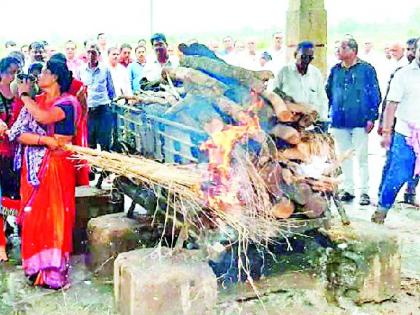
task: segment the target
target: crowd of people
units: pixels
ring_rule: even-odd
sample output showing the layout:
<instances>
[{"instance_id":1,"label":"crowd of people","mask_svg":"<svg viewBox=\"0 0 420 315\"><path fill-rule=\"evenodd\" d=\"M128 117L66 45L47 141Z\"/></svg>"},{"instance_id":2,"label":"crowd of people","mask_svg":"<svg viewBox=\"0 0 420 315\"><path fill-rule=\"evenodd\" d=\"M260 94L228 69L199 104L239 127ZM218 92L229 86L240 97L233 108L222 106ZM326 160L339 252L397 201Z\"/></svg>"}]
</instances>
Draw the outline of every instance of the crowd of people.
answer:
<instances>
[{"instance_id":1,"label":"crowd of people","mask_svg":"<svg viewBox=\"0 0 420 315\"><path fill-rule=\"evenodd\" d=\"M110 46L104 33L99 33L94 40L84 41L82 51L77 52L78 46L72 39L65 42L63 53L59 52L45 41L37 41L19 48L11 40L5 43L6 55L0 62L0 185L3 205L0 220L0 261L7 260L3 221L10 214L16 216L20 228L23 268L27 277L33 284L55 289L64 287L68 282L69 259L72 245L72 228L75 215L75 186L88 184L92 174L86 164L78 165L62 147L68 143L110 150L115 120L110 104L118 97L129 97L141 90L141 82L160 80L163 67L178 67L179 52L169 44L164 34L156 33L148 41L140 39L134 48L128 43ZM366 42L360 55L358 42L348 33L337 45L327 80L313 64L316 47L310 40L297 44L293 61L286 63L282 32L272 34L272 48L258 52L256 38L240 41L228 36L223 39L223 49L215 42L208 43L208 47L220 58L231 64L252 70L271 70L276 78L267 84L267 89L279 89L296 101L312 105L318 112L317 125L322 132L329 132L334 138L338 154L353 153L342 164L344 180L340 198L344 203L355 199L355 187L353 177L353 162L357 161L361 178L360 205L370 205L368 167L368 136L378 120L378 132L382 137L382 144L388 151L378 195L378 206L371 220L376 223L383 223L402 186L407 183L406 202L415 203L415 191L420 171L420 111L415 110L416 102L420 95L420 42L416 39L407 40L406 47L397 43L390 45L383 55L375 55L370 42ZM198 42L192 39L188 44Z\"/></svg>"}]
</instances>

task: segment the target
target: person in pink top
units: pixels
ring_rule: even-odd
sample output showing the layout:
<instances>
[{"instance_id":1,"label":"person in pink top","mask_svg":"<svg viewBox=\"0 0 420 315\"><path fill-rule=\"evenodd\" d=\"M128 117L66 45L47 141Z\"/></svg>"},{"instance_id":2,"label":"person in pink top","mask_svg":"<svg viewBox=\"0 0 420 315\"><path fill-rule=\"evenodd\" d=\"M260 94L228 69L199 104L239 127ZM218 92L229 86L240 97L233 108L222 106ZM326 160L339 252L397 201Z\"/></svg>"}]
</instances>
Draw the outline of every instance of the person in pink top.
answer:
<instances>
[{"instance_id":1,"label":"person in pink top","mask_svg":"<svg viewBox=\"0 0 420 315\"><path fill-rule=\"evenodd\" d=\"M65 45L65 53L67 62L67 66L70 71L72 71L73 77L77 78L75 79L80 79L79 70L82 65L82 61L78 58L77 59L76 54L77 46L75 42L71 40L68 40Z\"/></svg>"}]
</instances>

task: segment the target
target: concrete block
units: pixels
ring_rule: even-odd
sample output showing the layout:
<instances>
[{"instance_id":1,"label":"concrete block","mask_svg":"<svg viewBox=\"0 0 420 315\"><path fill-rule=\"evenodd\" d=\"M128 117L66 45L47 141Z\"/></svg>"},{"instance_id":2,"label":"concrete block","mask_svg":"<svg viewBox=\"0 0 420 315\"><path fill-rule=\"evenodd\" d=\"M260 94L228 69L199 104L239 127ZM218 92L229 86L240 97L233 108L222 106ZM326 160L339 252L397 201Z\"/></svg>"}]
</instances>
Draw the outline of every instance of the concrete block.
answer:
<instances>
[{"instance_id":1,"label":"concrete block","mask_svg":"<svg viewBox=\"0 0 420 315\"><path fill-rule=\"evenodd\" d=\"M87 253L87 225L89 220L96 217L107 214L120 212L124 211L124 206L123 202L114 202L110 190L103 190L88 186L76 187L76 213L75 224L73 232L73 253L78 254Z\"/></svg>"},{"instance_id":2,"label":"concrete block","mask_svg":"<svg viewBox=\"0 0 420 315\"><path fill-rule=\"evenodd\" d=\"M340 224L334 225L327 233L337 247L328 253L326 268L326 275L330 291L336 298L341 297L346 297L352 299L355 303L359 304L367 302L380 302L391 298L397 295L400 291L401 281L400 277L401 265L400 246L398 238L395 234L391 233L387 228L364 221L353 221L350 226L344 226Z\"/></svg>"},{"instance_id":3,"label":"concrete block","mask_svg":"<svg viewBox=\"0 0 420 315\"><path fill-rule=\"evenodd\" d=\"M118 311L123 315L146 314L150 315L159 314L195 314L199 315L212 314L217 301L217 280L207 262L200 259L194 251L182 250L177 250L175 254L171 254L171 250L167 248L149 249L140 249L121 254L117 258L114 265L114 287L115 299Z\"/></svg>"},{"instance_id":4,"label":"concrete block","mask_svg":"<svg viewBox=\"0 0 420 315\"><path fill-rule=\"evenodd\" d=\"M88 265L91 270L96 272L99 276L112 276L113 272L113 264L116 257L121 253L145 246L154 246L159 238L159 229L152 228L150 221L141 222L136 220L127 218L125 213L118 213L101 216L91 219L88 224L88 236L89 252Z\"/></svg>"}]
</instances>

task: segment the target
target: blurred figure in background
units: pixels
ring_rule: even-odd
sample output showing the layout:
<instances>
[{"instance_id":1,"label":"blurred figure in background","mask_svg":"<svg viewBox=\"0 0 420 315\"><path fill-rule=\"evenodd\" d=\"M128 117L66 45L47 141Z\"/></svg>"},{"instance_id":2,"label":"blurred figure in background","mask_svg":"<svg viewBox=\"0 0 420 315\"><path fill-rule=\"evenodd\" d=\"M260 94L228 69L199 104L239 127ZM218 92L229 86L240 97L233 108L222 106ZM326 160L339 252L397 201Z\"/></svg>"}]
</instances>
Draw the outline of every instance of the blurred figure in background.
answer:
<instances>
[{"instance_id":1,"label":"blurred figure in background","mask_svg":"<svg viewBox=\"0 0 420 315\"><path fill-rule=\"evenodd\" d=\"M111 74L113 84L116 97L127 96L132 96L133 94L129 77L129 72L127 68L122 65L119 61L120 56L120 52L117 47L110 47L108 50L108 68Z\"/></svg>"},{"instance_id":2,"label":"blurred figure in background","mask_svg":"<svg viewBox=\"0 0 420 315\"><path fill-rule=\"evenodd\" d=\"M135 48L135 52L136 60L131 63L128 69L129 71L129 75L132 91L135 93L140 91L140 81L144 76L144 68L146 64L146 47L144 46L139 46Z\"/></svg>"},{"instance_id":3,"label":"blurred figure in background","mask_svg":"<svg viewBox=\"0 0 420 315\"><path fill-rule=\"evenodd\" d=\"M220 57L226 62L230 64L236 63L235 62L235 50L234 41L232 37L230 36L225 36L227 37L223 38L223 44L224 48L220 53Z\"/></svg>"},{"instance_id":4,"label":"blurred figure in background","mask_svg":"<svg viewBox=\"0 0 420 315\"><path fill-rule=\"evenodd\" d=\"M75 42L71 40L68 40L65 45L65 53L67 64L68 69L72 72L74 77L78 79L80 79L80 74L79 72L82 65L82 61L76 56L77 47Z\"/></svg>"},{"instance_id":5,"label":"blurred figure in background","mask_svg":"<svg viewBox=\"0 0 420 315\"><path fill-rule=\"evenodd\" d=\"M286 60L286 53L284 48L283 50L283 33L281 32L276 32L272 34L272 48L268 51L272 57L273 66L277 73L278 70L279 71L284 64Z\"/></svg>"},{"instance_id":6,"label":"blurred figure in background","mask_svg":"<svg viewBox=\"0 0 420 315\"><path fill-rule=\"evenodd\" d=\"M16 47L16 42L10 40L5 42L5 54L7 55L11 52L15 50L16 50L17 46Z\"/></svg>"},{"instance_id":7,"label":"blurred figure in background","mask_svg":"<svg viewBox=\"0 0 420 315\"><path fill-rule=\"evenodd\" d=\"M131 54L132 48L130 44L126 43L125 43L120 46L119 59L119 63L126 68L127 68L132 61L131 58ZM109 49L108 52L109 54Z\"/></svg>"}]
</instances>

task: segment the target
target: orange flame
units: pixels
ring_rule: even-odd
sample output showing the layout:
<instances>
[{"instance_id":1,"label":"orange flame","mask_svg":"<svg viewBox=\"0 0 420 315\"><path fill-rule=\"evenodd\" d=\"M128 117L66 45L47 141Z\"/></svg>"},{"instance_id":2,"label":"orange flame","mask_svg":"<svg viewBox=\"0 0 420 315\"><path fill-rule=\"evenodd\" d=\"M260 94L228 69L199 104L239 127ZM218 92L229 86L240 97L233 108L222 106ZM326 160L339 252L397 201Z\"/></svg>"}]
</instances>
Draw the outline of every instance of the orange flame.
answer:
<instances>
[{"instance_id":1,"label":"orange flame","mask_svg":"<svg viewBox=\"0 0 420 315\"><path fill-rule=\"evenodd\" d=\"M256 94L252 96L252 105L245 111L240 112L236 118L238 121L238 125L230 125L210 134L210 139L205 142L201 145L200 149L208 152L209 160L209 164L208 168L210 175L209 180L218 184L218 193L208 196L209 206L225 210L232 210L240 208L240 201L238 198L238 193L240 189L240 181L238 176L234 174L231 165L231 156L234 146L238 143L244 143L251 138L257 139L261 134L261 129L258 118L255 114L264 104L263 100Z\"/></svg>"}]
</instances>

